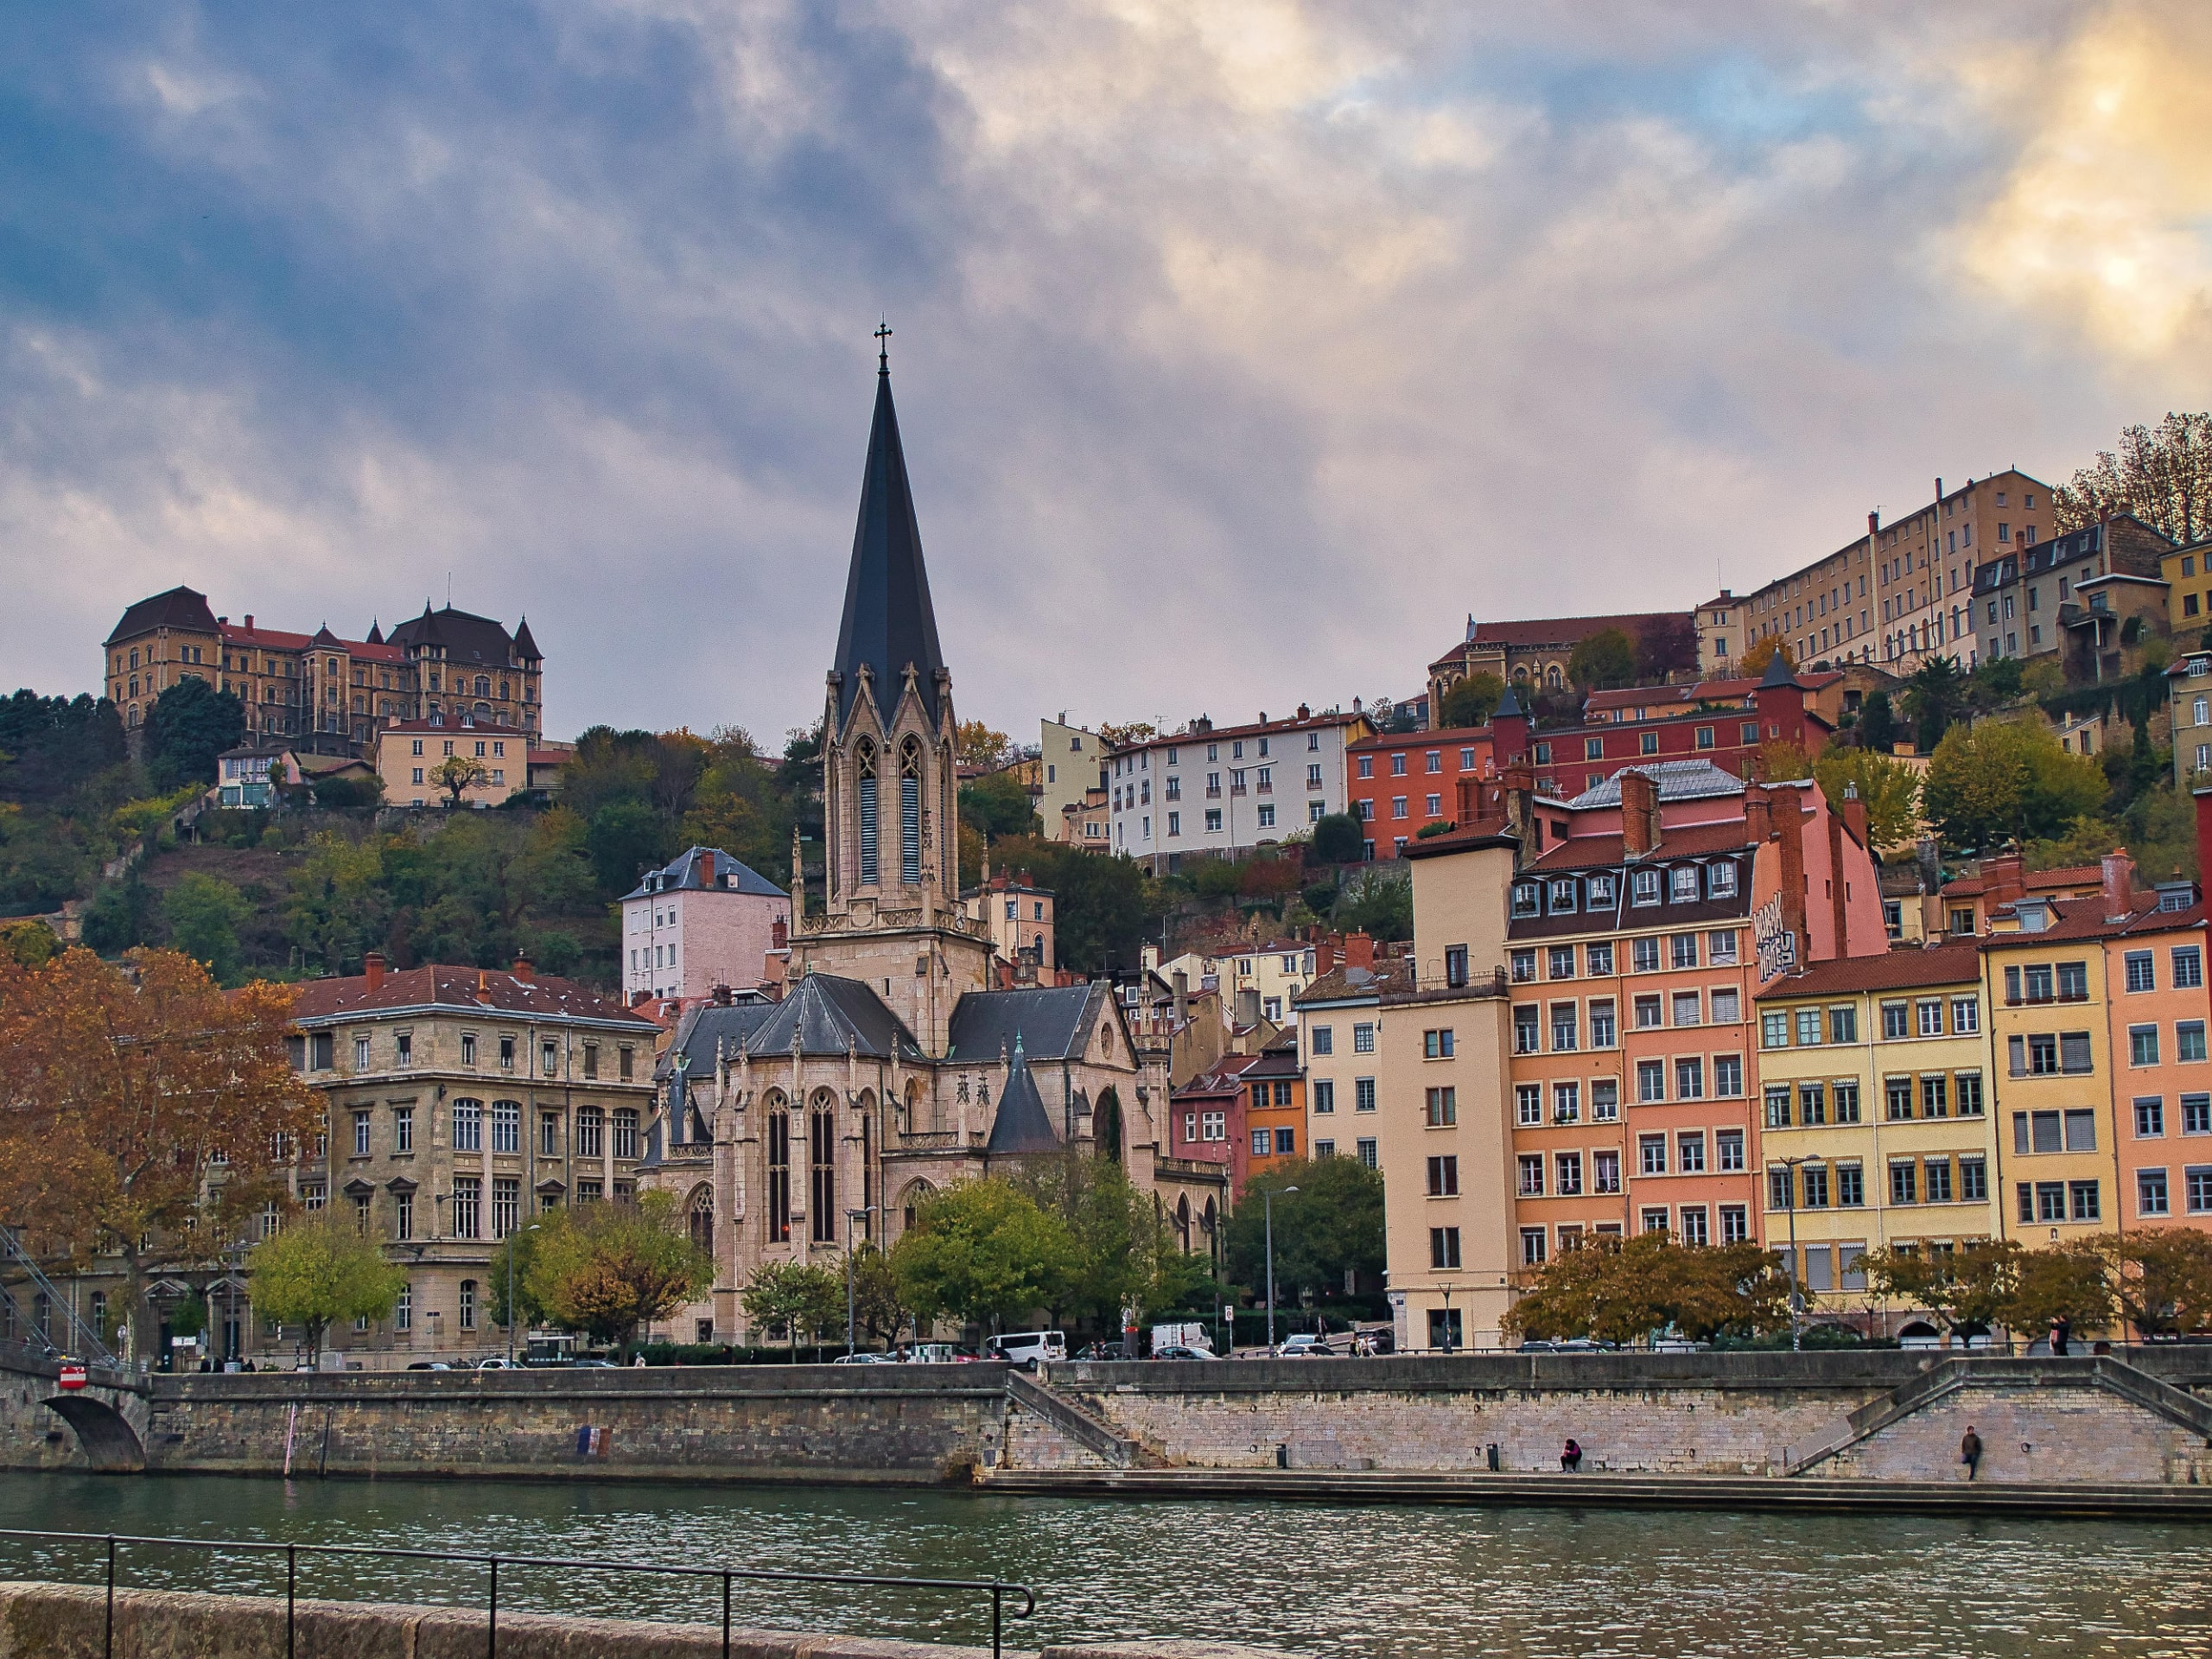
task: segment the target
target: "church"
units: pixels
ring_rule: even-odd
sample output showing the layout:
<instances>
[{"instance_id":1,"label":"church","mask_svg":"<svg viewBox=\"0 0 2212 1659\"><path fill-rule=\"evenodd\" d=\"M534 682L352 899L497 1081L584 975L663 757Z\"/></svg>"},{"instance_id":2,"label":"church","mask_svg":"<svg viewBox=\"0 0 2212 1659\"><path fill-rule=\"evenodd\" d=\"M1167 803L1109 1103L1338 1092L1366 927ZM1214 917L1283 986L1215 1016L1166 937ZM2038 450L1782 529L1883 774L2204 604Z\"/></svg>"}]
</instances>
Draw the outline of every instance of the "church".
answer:
<instances>
[{"instance_id":1,"label":"church","mask_svg":"<svg viewBox=\"0 0 2212 1659\"><path fill-rule=\"evenodd\" d=\"M953 681L940 645L885 355L880 355L874 410L840 629L826 687L823 753L825 842L820 890L809 891L794 840L788 988L780 1002L747 993L687 1009L660 1064L658 1110L639 1183L675 1195L716 1264L712 1296L654 1329L677 1342L753 1341L740 1295L762 1263L787 1259L839 1265L849 1241L893 1244L930 1193L1068 1147L1116 1160L1192 1248L1206 1249L1230 1198L1219 1167L1169 1157L1167 1051L1135 1044L1109 982L1017 987L988 920L960 903Z\"/></svg>"}]
</instances>

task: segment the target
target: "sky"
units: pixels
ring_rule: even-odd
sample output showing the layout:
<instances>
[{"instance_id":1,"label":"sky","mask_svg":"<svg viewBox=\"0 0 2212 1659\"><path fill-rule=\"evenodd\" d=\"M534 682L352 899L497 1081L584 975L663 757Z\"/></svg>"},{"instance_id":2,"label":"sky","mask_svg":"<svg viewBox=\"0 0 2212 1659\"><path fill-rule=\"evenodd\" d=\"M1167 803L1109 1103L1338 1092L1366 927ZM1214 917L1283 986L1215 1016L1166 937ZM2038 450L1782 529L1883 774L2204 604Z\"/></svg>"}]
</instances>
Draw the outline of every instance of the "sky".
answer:
<instances>
[{"instance_id":1,"label":"sky","mask_svg":"<svg viewBox=\"0 0 2212 1659\"><path fill-rule=\"evenodd\" d=\"M548 729L742 726L766 741L819 715L853 534L881 318L957 708L1030 742L1039 718L1225 721L1414 691L1466 620L1688 607L1801 566L1956 482L2010 466L2062 481L2130 423L2207 404L2212 353L2212 5L2042 0L1319 4L1300 0L1077 0L1025 5L622 0L288 7L124 2L16 9L0 75L0 678L52 694L95 689L103 639L129 601L182 582L232 617L354 636L440 602L530 625L547 660Z\"/></svg>"}]
</instances>

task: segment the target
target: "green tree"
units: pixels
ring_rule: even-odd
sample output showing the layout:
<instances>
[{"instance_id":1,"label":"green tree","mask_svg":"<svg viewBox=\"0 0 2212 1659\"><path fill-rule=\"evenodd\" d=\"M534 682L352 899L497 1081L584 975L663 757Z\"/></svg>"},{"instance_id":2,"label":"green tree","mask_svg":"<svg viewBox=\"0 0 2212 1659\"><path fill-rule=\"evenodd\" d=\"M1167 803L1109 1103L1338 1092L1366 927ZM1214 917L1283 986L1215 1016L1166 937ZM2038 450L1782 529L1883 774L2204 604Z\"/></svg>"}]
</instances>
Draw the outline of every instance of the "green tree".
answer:
<instances>
[{"instance_id":1,"label":"green tree","mask_svg":"<svg viewBox=\"0 0 2212 1659\"><path fill-rule=\"evenodd\" d=\"M385 1262L378 1245L327 1209L296 1219L254 1248L248 1258L253 1307L259 1317L305 1328L311 1361L319 1356L327 1326L335 1319L382 1319L391 1313L407 1280L404 1270Z\"/></svg>"},{"instance_id":2,"label":"green tree","mask_svg":"<svg viewBox=\"0 0 2212 1659\"><path fill-rule=\"evenodd\" d=\"M380 777L371 776L364 778L330 777L319 780L313 785L312 792L315 805L320 809L335 811L362 810L375 807L381 803L385 785Z\"/></svg>"},{"instance_id":3,"label":"green tree","mask_svg":"<svg viewBox=\"0 0 2212 1659\"><path fill-rule=\"evenodd\" d=\"M642 872L666 861L675 852L673 834L667 823L645 801L622 798L602 806L589 818L586 842L590 864L603 893L615 899L634 887Z\"/></svg>"},{"instance_id":4,"label":"green tree","mask_svg":"<svg viewBox=\"0 0 2212 1659\"><path fill-rule=\"evenodd\" d=\"M0 702L0 799L57 807L105 772L123 767L128 757L124 729L114 703L83 694L74 698L41 697L28 689Z\"/></svg>"},{"instance_id":5,"label":"green tree","mask_svg":"<svg viewBox=\"0 0 2212 1659\"><path fill-rule=\"evenodd\" d=\"M1358 861L1363 855L1363 832L1361 822L1355 815L1346 812L1328 814L1314 823L1311 845L1314 859L1320 863L1342 864Z\"/></svg>"},{"instance_id":6,"label":"green tree","mask_svg":"<svg viewBox=\"0 0 2212 1659\"><path fill-rule=\"evenodd\" d=\"M850 1265L854 1315L861 1332L887 1345L896 1341L900 1332L912 1321L912 1314L899 1295L897 1276L886 1253L872 1243L863 1243L854 1251Z\"/></svg>"},{"instance_id":7,"label":"green tree","mask_svg":"<svg viewBox=\"0 0 2212 1659\"><path fill-rule=\"evenodd\" d=\"M1332 1158L1287 1161L1249 1177L1224 1228L1224 1264L1228 1277L1261 1294L1266 1276L1266 1192L1274 1192L1274 1273L1278 1307L1309 1289L1318 1297L1343 1296L1351 1274L1380 1274L1385 1264L1382 1177L1357 1158Z\"/></svg>"},{"instance_id":8,"label":"green tree","mask_svg":"<svg viewBox=\"0 0 2212 1659\"><path fill-rule=\"evenodd\" d=\"M802 1332L818 1340L820 1332L841 1316L845 1303L842 1277L823 1266L794 1261L763 1261L739 1296L750 1324L760 1334L771 1336L779 1331L785 1334L793 1362Z\"/></svg>"},{"instance_id":9,"label":"green tree","mask_svg":"<svg viewBox=\"0 0 2212 1659\"><path fill-rule=\"evenodd\" d=\"M1637 683L1637 646L1626 632L1618 628L1605 628L1589 634L1578 643L1570 655L1567 671L1573 683L1586 692L1621 688Z\"/></svg>"},{"instance_id":10,"label":"green tree","mask_svg":"<svg viewBox=\"0 0 2212 1659\"><path fill-rule=\"evenodd\" d=\"M640 1325L671 1314L712 1282L713 1263L693 1241L671 1194L655 1192L640 1194L634 1203L602 1201L570 1205L542 1228L528 1267L531 1294L555 1322L602 1342L627 1341Z\"/></svg>"},{"instance_id":11,"label":"green tree","mask_svg":"<svg viewBox=\"0 0 2212 1659\"><path fill-rule=\"evenodd\" d=\"M2100 452L2094 465L2077 471L2071 480L2052 493L2057 534L2094 523L2101 515L2131 512L2169 537L2178 546L2188 546L2212 536L2212 414L2169 412L2155 429L2138 423L2122 429L2117 452Z\"/></svg>"},{"instance_id":12,"label":"green tree","mask_svg":"<svg viewBox=\"0 0 2212 1659\"><path fill-rule=\"evenodd\" d=\"M331 972L343 971L385 939L392 920L392 895L387 885L384 843L374 836L356 843L336 833L326 832L312 837L291 876L283 908L283 930L287 941L300 950L303 960Z\"/></svg>"},{"instance_id":13,"label":"green tree","mask_svg":"<svg viewBox=\"0 0 2212 1659\"><path fill-rule=\"evenodd\" d=\"M1033 809L1028 790L1010 772L1001 771L962 785L959 791L959 810L962 818L982 833L989 843L1014 836L1034 836L1041 833L1041 823Z\"/></svg>"},{"instance_id":14,"label":"green tree","mask_svg":"<svg viewBox=\"0 0 2212 1659\"><path fill-rule=\"evenodd\" d=\"M1446 690L1435 718L1438 727L1448 729L1464 729L1486 724L1503 698L1506 685L1501 677L1487 671L1477 671L1462 677Z\"/></svg>"},{"instance_id":15,"label":"green tree","mask_svg":"<svg viewBox=\"0 0 2212 1659\"><path fill-rule=\"evenodd\" d=\"M1137 1191L1117 1160L1071 1147L1026 1160L1013 1180L1046 1215L1057 1217L1066 1229L1071 1251L1059 1299L1050 1305L1056 1319L1069 1314L1118 1330L1123 1309L1152 1310L1179 1304L1191 1289L1186 1276L1177 1270L1183 1255L1153 1198Z\"/></svg>"},{"instance_id":16,"label":"green tree","mask_svg":"<svg viewBox=\"0 0 2212 1659\"><path fill-rule=\"evenodd\" d=\"M144 882L137 867L133 866L121 880L104 883L94 893L82 917L83 940L88 948L110 957L158 939L162 924L161 896Z\"/></svg>"},{"instance_id":17,"label":"green tree","mask_svg":"<svg viewBox=\"0 0 2212 1659\"><path fill-rule=\"evenodd\" d=\"M1529 1276L1522 1294L1504 1317L1507 1330L1538 1338L1589 1337L1624 1344L1669 1330L1704 1341L1724 1336L1753 1336L1788 1326L1788 1281L1776 1271L1778 1257L1750 1243L1713 1247L1682 1246L1664 1231L1652 1231L1625 1240L1606 1237L1587 1239L1576 1249L1564 1250Z\"/></svg>"},{"instance_id":18,"label":"green tree","mask_svg":"<svg viewBox=\"0 0 2212 1659\"><path fill-rule=\"evenodd\" d=\"M1333 918L1335 925L1343 931L1363 931L1379 940L1404 940L1412 938L1413 919L1412 891L1410 879L1380 868L1370 868L1359 873L1342 887Z\"/></svg>"},{"instance_id":19,"label":"green tree","mask_svg":"<svg viewBox=\"0 0 2212 1659\"><path fill-rule=\"evenodd\" d=\"M1048 880L1055 894L1055 941L1060 967L1090 975L1136 965L1153 912L1144 871L1131 860L1071 849L1058 855L1038 878Z\"/></svg>"},{"instance_id":20,"label":"green tree","mask_svg":"<svg viewBox=\"0 0 2212 1659\"><path fill-rule=\"evenodd\" d=\"M1905 845L1914 841L1918 832L1919 776L1914 767L1891 758L1885 750L1831 744L1814 764L1813 773L1827 801L1840 806L1848 786L1866 805L1871 842L1875 850Z\"/></svg>"},{"instance_id":21,"label":"green tree","mask_svg":"<svg viewBox=\"0 0 2212 1659\"><path fill-rule=\"evenodd\" d=\"M234 886L219 879L197 871L186 873L162 899L162 908L171 946L202 963L219 983L235 984L242 967L238 928L251 915L251 908Z\"/></svg>"},{"instance_id":22,"label":"green tree","mask_svg":"<svg viewBox=\"0 0 2212 1659\"><path fill-rule=\"evenodd\" d=\"M1003 1178L988 1178L959 1183L926 1200L889 1254L901 1298L922 1319L947 1316L977 1325L995 1317L1019 1317L1057 1302L1065 1293L1074 1263L1074 1246L1065 1222L1042 1210L1029 1195Z\"/></svg>"},{"instance_id":23,"label":"green tree","mask_svg":"<svg viewBox=\"0 0 2212 1659\"><path fill-rule=\"evenodd\" d=\"M2093 759L2064 753L2055 735L2038 718L1991 720L1950 728L1935 751L1924 787L1924 813L1953 847L1993 851L2005 840L2055 836L2101 805L2107 793L2102 771Z\"/></svg>"},{"instance_id":24,"label":"green tree","mask_svg":"<svg viewBox=\"0 0 2212 1659\"><path fill-rule=\"evenodd\" d=\"M1866 748L1884 755L1891 754L1896 741L1896 723L1891 702L1887 692L1878 690L1868 695L1862 702L1858 726L1859 740Z\"/></svg>"},{"instance_id":25,"label":"green tree","mask_svg":"<svg viewBox=\"0 0 2212 1659\"><path fill-rule=\"evenodd\" d=\"M2106 1262L2092 1241L2022 1251L2016 1261L2016 1282L2003 1311L2003 1322L2015 1332L2031 1334L2044 1331L2060 1318L2083 1330L2108 1328L2114 1319L2118 1303L2107 1274Z\"/></svg>"},{"instance_id":26,"label":"green tree","mask_svg":"<svg viewBox=\"0 0 2212 1659\"><path fill-rule=\"evenodd\" d=\"M188 784L213 785L217 779L217 756L240 743L245 729L245 707L236 695L218 691L204 679L187 677L161 693L149 710L143 736L143 752L148 772L158 790L169 791Z\"/></svg>"},{"instance_id":27,"label":"green tree","mask_svg":"<svg viewBox=\"0 0 2212 1659\"><path fill-rule=\"evenodd\" d=\"M524 1328L546 1321L547 1311L537 1300L531 1288L530 1267L537 1240L543 1236L548 1223L543 1219L510 1232L493 1251L488 1264L491 1321L504 1329L518 1319ZM513 1308L509 1306L509 1287L513 1286Z\"/></svg>"},{"instance_id":28,"label":"green tree","mask_svg":"<svg viewBox=\"0 0 2212 1659\"><path fill-rule=\"evenodd\" d=\"M22 968L41 967L61 953L62 944L46 923L35 918L0 923L0 954L4 954Z\"/></svg>"},{"instance_id":29,"label":"green tree","mask_svg":"<svg viewBox=\"0 0 2212 1659\"><path fill-rule=\"evenodd\" d=\"M1904 696L1906 713L1914 723L1916 744L1921 753L1930 753L1962 712L1966 702L1966 679L1955 658L1929 657L1907 682Z\"/></svg>"},{"instance_id":30,"label":"green tree","mask_svg":"<svg viewBox=\"0 0 2212 1659\"><path fill-rule=\"evenodd\" d=\"M1982 1332L2005 1319L2018 1285L2021 1249L2015 1240L1968 1242L1948 1252L1880 1247L1864 1252L1859 1261L1871 1290L1932 1314L1954 1333Z\"/></svg>"}]
</instances>

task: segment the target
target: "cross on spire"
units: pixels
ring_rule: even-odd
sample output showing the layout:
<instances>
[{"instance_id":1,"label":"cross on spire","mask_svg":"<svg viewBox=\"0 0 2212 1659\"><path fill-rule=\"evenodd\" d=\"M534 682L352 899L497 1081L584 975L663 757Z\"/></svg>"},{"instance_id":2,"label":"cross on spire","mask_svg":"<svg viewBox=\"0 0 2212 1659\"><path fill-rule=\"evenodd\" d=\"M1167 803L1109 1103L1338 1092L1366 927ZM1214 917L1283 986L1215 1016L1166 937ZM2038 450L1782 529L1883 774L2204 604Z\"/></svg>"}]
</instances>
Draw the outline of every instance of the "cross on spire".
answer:
<instances>
[{"instance_id":1,"label":"cross on spire","mask_svg":"<svg viewBox=\"0 0 2212 1659\"><path fill-rule=\"evenodd\" d=\"M887 377L887 341L893 331L888 327L887 315L881 321L874 334L879 341L879 373Z\"/></svg>"}]
</instances>

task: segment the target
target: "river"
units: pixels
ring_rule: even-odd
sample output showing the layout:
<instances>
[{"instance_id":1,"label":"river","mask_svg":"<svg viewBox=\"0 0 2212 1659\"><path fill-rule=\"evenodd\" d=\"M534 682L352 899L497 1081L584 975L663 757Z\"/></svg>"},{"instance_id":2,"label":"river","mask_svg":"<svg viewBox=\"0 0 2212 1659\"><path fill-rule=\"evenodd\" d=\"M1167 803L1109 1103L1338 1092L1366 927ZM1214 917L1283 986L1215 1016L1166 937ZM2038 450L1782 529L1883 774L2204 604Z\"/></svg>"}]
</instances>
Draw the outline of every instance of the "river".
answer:
<instances>
[{"instance_id":1,"label":"river","mask_svg":"<svg viewBox=\"0 0 2212 1659\"><path fill-rule=\"evenodd\" d=\"M2135 1523L1294 1505L1213 1501L1127 1503L827 1487L713 1488L618 1482L528 1484L0 1474L0 1527L347 1543L939 1577L1000 1577L1034 1586L1039 1609L1032 1626L1008 1625L1008 1650L1033 1652L1043 1640L1171 1634L1249 1641L1305 1652L1415 1659L1483 1652L1550 1659L1872 1656L2107 1656L2159 1659L2212 1652L2212 1528ZM740 1586L739 1621L950 1642L988 1640L974 1605L869 1592ZM643 1617L716 1617L719 1591L501 1569L502 1605ZM461 1565L318 1562L302 1571L302 1592L481 1604L482 1569ZM127 1576L171 1588L281 1590L282 1568L249 1559L131 1552ZM91 1554L0 1540L0 1577L42 1555L43 1576L97 1576Z\"/></svg>"}]
</instances>

